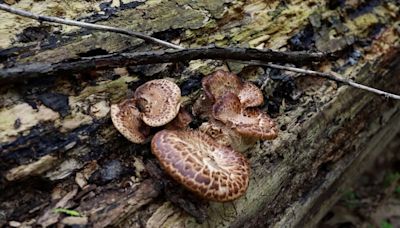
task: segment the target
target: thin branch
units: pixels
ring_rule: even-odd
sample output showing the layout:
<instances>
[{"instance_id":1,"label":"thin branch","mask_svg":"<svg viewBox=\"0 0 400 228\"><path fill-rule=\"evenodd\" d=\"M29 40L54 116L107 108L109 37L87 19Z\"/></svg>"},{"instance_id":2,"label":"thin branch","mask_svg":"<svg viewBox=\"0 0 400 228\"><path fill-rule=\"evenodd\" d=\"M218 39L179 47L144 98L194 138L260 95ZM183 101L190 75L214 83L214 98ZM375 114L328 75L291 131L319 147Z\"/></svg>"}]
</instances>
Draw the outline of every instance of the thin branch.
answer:
<instances>
[{"instance_id":1,"label":"thin branch","mask_svg":"<svg viewBox=\"0 0 400 228\"><path fill-rule=\"evenodd\" d=\"M0 84L10 83L37 77L41 75L56 75L63 72L76 73L86 70L93 70L108 69L136 65L187 61L199 59L207 59L224 60L228 59L237 60L261 60L267 62L271 61L285 63L293 63L319 61L328 57L323 53L291 52L279 52L268 49L233 48L203 47L204 48L172 50L126 53L122 53L75 59L69 59L56 63L39 63L19 64L14 67L0 69Z\"/></svg>"},{"instance_id":2,"label":"thin branch","mask_svg":"<svg viewBox=\"0 0 400 228\"><path fill-rule=\"evenodd\" d=\"M13 8L5 4L0 4L0 10L3 10L13 14L34 19L41 22L43 21L80 27L84 28L97 30L102 31L113 32L126 35L135 37L154 43L158 44L162 46L177 49L184 49L184 47L171 43L146 35L142 33L114 27L83 22L68 19L64 19L56 17L46 16L36 14L26 11L18 9Z\"/></svg>"},{"instance_id":3,"label":"thin branch","mask_svg":"<svg viewBox=\"0 0 400 228\"><path fill-rule=\"evenodd\" d=\"M76 72L84 70L97 69L102 69L132 65L172 62L186 60L202 59L241 60L253 60L242 63L264 66L301 73L309 75L321 77L338 82L390 98L400 100L400 96L357 83L351 80L346 79L335 73L326 73L279 65L265 62L284 62L288 63L310 61L317 61L323 58L333 57L324 53L288 52L278 52L270 50L245 49L241 48L207 48L189 49L137 32L114 27L88 23L54 17L38 15L25 11L13 8L5 4L0 4L0 9L17 15L34 19L40 21L44 21L109 32L113 32L136 37L151 42L167 47L180 50L175 52L161 51L157 52L127 53L101 56L90 58L82 58L81 60L51 64L49 63L38 63L22 65L12 68L8 68L0 70L0 83L23 80L36 77L45 74L53 74L59 72Z\"/></svg>"},{"instance_id":4,"label":"thin branch","mask_svg":"<svg viewBox=\"0 0 400 228\"><path fill-rule=\"evenodd\" d=\"M363 85L353 81L354 80L347 79L340 75L340 74L332 72L333 73L327 73L309 70L293 67L286 66L275 64L270 63L266 63L259 61L239 61L242 63L252 65L262 66L279 69L283 70L290 71L323 78L334 81L342 83L349 86L370 92L389 98L400 100L400 96L395 94L386 92L378 89Z\"/></svg>"}]
</instances>

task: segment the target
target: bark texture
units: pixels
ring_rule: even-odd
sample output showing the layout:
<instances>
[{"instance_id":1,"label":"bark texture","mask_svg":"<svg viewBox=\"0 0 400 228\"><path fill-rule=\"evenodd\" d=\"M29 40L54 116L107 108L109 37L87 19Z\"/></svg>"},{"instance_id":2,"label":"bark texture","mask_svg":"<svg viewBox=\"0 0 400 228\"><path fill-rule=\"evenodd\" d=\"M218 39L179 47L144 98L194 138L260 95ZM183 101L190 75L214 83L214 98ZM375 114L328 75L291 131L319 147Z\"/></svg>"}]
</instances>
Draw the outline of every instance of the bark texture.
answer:
<instances>
[{"instance_id":1,"label":"bark texture","mask_svg":"<svg viewBox=\"0 0 400 228\"><path fill-rule=\"evenodd\" d=\"M316 224L343 191L377 155L384 152L386 146L400 130L400 103L358 90L320 79L301 77L295 74L215 60L197 60L186 63L184 58L181 63L168 63L117 68L98 71L64 72L57 75L45 75L15 83L5 81L0 88L0 225L10 224L69 225L140 227L283 227L302 227ZM140 31L191 48L211 44L222 46L253 47L289 51L309 50L340 53L339 59L307 64L308 68L323 71L336 71L363 84L400 94L399 4L396 0L358 1L221 1L114 1L110 3L98 1L60 1L37 1L21 0L13 6L53 16L63 16ZM201 87L200 78L218 68L228 68L247 80L252 81L262 88L267 101L264 107L274 118L280 129L278 139L261 142L245 153L252 165L250 186L245 196L231 203L202 202L188 194L156 168L148 145L139 146L128 142L113 128L109 115L110 105L130 96L135 88L150 79L172 77L181 88L188 110ZM0 67L5 69L23 64L43 63L48 64L97 55L151 50L156 48L135 39L115 34L94 32L65 26L50 26L0 12ZM55 213L54 208L68 208L80 213L81 217L72 217L65 213Z\"/></svg>"}]
</instances>

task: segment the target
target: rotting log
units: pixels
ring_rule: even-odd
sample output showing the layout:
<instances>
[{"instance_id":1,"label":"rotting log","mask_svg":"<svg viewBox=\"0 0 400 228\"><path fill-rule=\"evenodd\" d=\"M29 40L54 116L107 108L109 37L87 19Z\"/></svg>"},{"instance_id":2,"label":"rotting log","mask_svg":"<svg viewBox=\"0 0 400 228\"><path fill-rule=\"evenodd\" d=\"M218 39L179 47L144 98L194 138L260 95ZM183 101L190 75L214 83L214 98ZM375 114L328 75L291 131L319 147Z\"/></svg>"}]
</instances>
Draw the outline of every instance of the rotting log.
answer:
<instances>
[{"instance_id":1,"label":"rotting log","mask_svg":"<svg viewBox=\"0 0 400 228\"><path fill-rule=\"evenodd\" d=\"M338 197L343 189L377 156L400 130L400 104L369 93L320 79L301 77L283 72L220 61L192 61L188 62L170 63L74 73L64 72L60 75L46 75L20 82L2 85L0 89L0 226L15 221L25 224L81 224L98 227L109 225L137 227L184 226L229 227L299 227L316 224ZM141 31L191 48L209 44L289 50L342 51L339 60L309 63L307 67L323 71L333 70L359 82L392 92L400 93L399 8L397 1L287 1L283 3L279 1L148 1L120 4L113 1L112 5L95 1L68 1L68 5L64 2L44 1L34 2L22 0L12 6L56 16L64 16ZM260 143L245 153L252 165L252 178L246 195L233 203L207 203L194 201L183 194L164 193L172 183L166 184L145 168L153 158L148 145L138 146L127 142L112 126L109 115L109 105L130 96L138 85L153 78L172 77L180 86L189 106L199 90L201 77L219 67L228 67L243 78L263 87L268 102L263 108L271 114L281 129L277 140ZM95 32L63 26L50 26L0 12L0 67L5 68L34 62L57 63L65 60L100 54L147 51L153 48L139 40L115 34ZM72 219L64 214L52 213L55 207L69 208L79 212L84 217ZM199 212L203 207L207 218Z\"/></svg>"}]
</instances>

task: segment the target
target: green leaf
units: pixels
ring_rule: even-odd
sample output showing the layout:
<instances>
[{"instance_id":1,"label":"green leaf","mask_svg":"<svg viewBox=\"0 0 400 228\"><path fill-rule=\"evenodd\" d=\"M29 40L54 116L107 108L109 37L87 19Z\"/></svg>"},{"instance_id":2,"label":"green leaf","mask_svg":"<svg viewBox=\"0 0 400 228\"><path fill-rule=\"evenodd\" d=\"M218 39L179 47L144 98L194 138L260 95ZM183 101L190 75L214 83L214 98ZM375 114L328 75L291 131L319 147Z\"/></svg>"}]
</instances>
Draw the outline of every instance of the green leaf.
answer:
<instances>
[{"instance_id":1,"label":"green leaf","mask_svg":"<svg viewBox=\"0 0 400 228\"><path fill-rule=\"evenodd\" d=\"M381 227L382 228L393 228L393 225L385 220L383 222L382 220Z\"/></svg>"},{"instance_id":2,"label":"green leaf","mask_svg":"<svg viewBox=\"0 0 400 228\"><path fill-rule=\"evenodd\" d=\"M54 209L54 212L58 213L62 213L66 214L70 216L80 217L81 215L78 211L66 209L64 208L58 208Z\"/></svg>"}]
</instances>

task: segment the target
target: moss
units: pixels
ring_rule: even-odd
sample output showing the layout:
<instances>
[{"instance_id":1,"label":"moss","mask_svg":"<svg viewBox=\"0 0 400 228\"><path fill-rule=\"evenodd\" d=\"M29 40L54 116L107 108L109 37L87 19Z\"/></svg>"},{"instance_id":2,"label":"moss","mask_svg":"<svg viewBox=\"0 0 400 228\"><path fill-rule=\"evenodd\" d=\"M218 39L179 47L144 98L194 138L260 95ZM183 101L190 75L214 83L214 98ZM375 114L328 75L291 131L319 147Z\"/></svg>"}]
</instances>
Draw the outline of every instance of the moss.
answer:
<instances>
[{"instance_id":1,"label":"moss","mask_svg":"<svg viewBox=\"0 0 400 228\"><path fill-rule=\"evenodd\" d=\"M370 13L366 14L365 14L356 18L355 17L354 23L357 28L362 31L366 29L372 25L378 23L378 19L374 14Z\"/></svg>"},{"instance_id":2,"label":"moss","mask_svg":"<svg viewBox=\"0 0 400 228\"><path fill-rule=\"evenodd\" d=\"M95 86L91 86L85 87L85 89L78 95L80 96L73 97L69 97L74 101L72 102L77 102L85 100L88 97L92 95L107 92L109 97L112 102L116 102L120 99L125 96L128 90L128 85L127 83L138 80L139 79L135 76L123 76L116 80L102 82Z\"/></svg>"}]
</instances>

